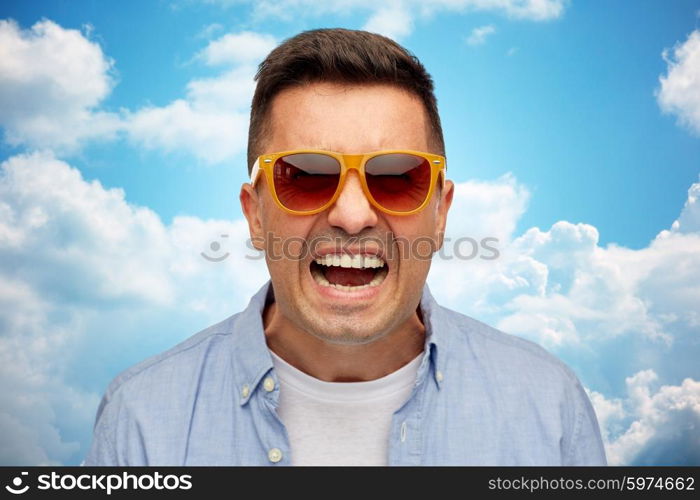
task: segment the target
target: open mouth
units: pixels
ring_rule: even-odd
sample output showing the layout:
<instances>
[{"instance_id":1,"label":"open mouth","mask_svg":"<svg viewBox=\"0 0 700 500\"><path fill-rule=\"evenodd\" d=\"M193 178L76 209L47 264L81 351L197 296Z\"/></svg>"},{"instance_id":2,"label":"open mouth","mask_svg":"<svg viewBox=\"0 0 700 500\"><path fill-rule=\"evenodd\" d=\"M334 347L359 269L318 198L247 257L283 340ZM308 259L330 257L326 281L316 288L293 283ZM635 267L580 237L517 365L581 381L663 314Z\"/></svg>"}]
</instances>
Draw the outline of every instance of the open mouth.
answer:
<instances>
[{"instance_id":1,"label":"open mouth","mask_svg":"<svg viewBox=\"0 0 700 500\"><path fill-rule=\"evenodd\" d=\"M366 288L378 286L383 282L388 273L388 267L383 259L377 255L336 253L318 257L310 263L311 275L319 285L334 288L345 291L354 291Z\"/></svg>"}]
</instances>

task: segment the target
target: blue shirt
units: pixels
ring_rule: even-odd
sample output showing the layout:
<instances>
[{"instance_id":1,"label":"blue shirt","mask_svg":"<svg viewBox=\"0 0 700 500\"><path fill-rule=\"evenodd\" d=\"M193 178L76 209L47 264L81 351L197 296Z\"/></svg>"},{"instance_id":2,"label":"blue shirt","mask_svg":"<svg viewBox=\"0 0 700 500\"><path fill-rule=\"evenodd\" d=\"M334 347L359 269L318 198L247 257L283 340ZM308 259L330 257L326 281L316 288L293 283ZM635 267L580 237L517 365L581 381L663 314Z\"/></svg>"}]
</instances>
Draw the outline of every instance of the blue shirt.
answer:
<instances>
[{"instance_id":1,"label":"blue shirt","mask_svg":"<svg viewBox=\"0 0 700 500\"><path fill-rule=\"evenodd\" d=\"M393 416L389 438L388 464L393 465L606 465L605 454L594 410L578 379L566 365L534 343L496 330L472 318L438 305L425 284L420 304L426 331L425 352L409 399ZM97 411L93 441L84 465L289 465L292 452L285 428L276 412L279 385L263 332L262 313L271 287L269 280L253 297L245 310L195 335L180 344L123 372L110 384Z\"/></svg>"}]
</instances>

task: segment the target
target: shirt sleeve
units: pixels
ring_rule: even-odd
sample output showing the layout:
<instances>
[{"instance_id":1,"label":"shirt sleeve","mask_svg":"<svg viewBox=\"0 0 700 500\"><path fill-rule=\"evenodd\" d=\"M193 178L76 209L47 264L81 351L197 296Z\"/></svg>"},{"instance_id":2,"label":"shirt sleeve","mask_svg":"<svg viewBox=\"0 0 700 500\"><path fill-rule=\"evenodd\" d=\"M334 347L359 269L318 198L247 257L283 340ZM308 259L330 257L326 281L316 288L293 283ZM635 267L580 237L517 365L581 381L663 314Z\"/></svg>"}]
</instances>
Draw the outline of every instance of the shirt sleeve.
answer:
<instances>
[{"instance_id":1,"label":"shirt sleeve","mask_svg":"<svg viewBox=\"0 0 700 500\"><path fill-rule=\"evenodd\" d=\"M579 381L575 379L573 390L574 423L572 432L565 444L563 459L563 466L605 466L607 463L604 446L595 412L588 396Z\"/></svg>"}]
</instances>

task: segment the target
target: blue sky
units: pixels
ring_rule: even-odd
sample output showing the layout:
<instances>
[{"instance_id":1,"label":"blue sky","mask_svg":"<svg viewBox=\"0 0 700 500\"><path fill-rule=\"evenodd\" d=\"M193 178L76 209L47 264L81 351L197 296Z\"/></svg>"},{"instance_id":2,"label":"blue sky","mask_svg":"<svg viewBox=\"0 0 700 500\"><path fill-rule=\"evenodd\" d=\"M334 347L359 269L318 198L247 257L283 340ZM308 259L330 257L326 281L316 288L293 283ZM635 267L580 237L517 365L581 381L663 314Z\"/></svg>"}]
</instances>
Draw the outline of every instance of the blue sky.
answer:
<instances>
[{"instance_id":1,"label":"blue sky","mask_svg":"<svg viewBox=\"0 0 700 500\"><path fill-rule=\"evenodd\" d=\"M2 130L0 192L0 355L3 410L0 421L0 463L78 463L85 452L96 405L108 381L120 371L243 307L251 293L267 278L263 263L245 259L245 228L238 203L238 191L245 178L245 134L255 66L276 43L304 29L336 26L371 29L393 37L421 58L434 79L446 140L449 175L459 186L448 227L453 236L498 236L503 256L497 262L436 260L429 281L444 304L540 343L571 365L592 395L613 463L700 463L700 366L700 258L700 48L700 2L461 1L327 2L319 9L310 0L123 2L117 7L99 1L69 2L3 2L0 11L0 126ZM219 265L202 260L199 253L218 240L232 256Z\"/></svg>"}]
</instances>

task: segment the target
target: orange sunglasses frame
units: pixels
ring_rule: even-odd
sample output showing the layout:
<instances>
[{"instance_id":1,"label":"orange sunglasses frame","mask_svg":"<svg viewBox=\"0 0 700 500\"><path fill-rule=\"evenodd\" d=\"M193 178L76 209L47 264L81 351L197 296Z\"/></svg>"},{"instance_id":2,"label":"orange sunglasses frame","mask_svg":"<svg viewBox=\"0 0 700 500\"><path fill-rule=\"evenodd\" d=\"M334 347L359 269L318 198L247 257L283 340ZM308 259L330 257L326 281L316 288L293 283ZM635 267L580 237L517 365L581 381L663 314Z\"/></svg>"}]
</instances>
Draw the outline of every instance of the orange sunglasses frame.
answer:
<instances>
[{"instance_id":1,"label":"orange sunglasses frame","mask_svg":"<svg viewBox=\"0 0 700 500\"><path fill-rule=\"evenodd\" d=\"M446 158L440 155L410 150L393 150L379 151L362 154L345 154L323 150L304 149L281 152L259 156L253 166L251 173L251 185L255 186L261 171L264 173L273 198L279 207L286 212L295 215L311 215L324 211L336 201L343 189L348 172L353 169L357 171L360 179L362 188L367 198L373 206L385 213L392 215L411 215L419 212L427 205L433 194L438 176L441 180L441 187L444 189L446 165ZM309 153L320 154L334 158L339 162L341 170L337 189L329 201L317 209L305 211L292 210L283 205L277 196L273 179L273 169L276 162L281 156ZM367 161L375 157L387 154L408 154L421 157L427 160L431 168L430 187L425 199L417 208L406 212L394 211L381 206L373 197L367 185L364 168Z\"/></svg>"}]
</instances>

